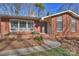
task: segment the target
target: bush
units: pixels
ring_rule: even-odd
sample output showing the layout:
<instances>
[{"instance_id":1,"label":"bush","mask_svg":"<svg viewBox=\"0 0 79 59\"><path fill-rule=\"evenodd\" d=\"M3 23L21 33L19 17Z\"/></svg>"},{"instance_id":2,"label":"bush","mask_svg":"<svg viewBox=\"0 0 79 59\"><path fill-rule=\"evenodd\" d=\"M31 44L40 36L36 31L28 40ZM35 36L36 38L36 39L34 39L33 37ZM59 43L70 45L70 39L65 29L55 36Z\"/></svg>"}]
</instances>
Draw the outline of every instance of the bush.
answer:
<instances>
[{"instance_id":1,"label":"bush","mask_svg":"<svg viewBox=\"0 0 79 59\"><path fill-rule=\"evenodd\" d=\"M43 37L42 36L38 36L34 38L36 39L35 40L39 41L43 41Z\"/></svg>"},{"instance_id":2,"label":"bush","mask_svg":"<svg viewBox=\"0 0 79 59\"><path fill-rule=\"evenodd\" d=\"M32 34L36 34L36 32L34 31L31 32Z\"/></svg>"}]
</instances>

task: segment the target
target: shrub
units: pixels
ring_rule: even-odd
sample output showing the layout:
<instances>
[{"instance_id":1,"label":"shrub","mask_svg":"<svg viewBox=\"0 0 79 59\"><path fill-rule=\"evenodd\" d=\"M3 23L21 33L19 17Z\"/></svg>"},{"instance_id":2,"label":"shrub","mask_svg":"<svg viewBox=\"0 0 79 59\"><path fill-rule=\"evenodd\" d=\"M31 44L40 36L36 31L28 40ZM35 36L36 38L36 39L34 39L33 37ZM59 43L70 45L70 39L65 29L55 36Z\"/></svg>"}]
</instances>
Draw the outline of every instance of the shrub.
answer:
<instances>
[{"instance_id":1,"label":"shrub","mask_svg":"<svg viewBox=\"0 0 79 59\"><path fill-rule=\"evenodd\" d=\"M32 34L36 34L36 32L34 31L31 32Z\"/></svg>"},{"instance_id":2,"label":"shrub","mask_svg":"<svg viewBox=\"0 0 79 59\"><path fill-rule=\"evenodd\" d=\"M38 36L34 38L36 39L35 40L39 41L43 41L43 37L42 36Z\"/></svg>"},{"instance_id":3,"label":"shrub","mask_svg":"<svg viewBox=\"0 0 79 59\"><path fill-rule=\"evenodd\" d=\"M32 31L31 34L40 34L38 32Z\"/></svg>"}]
</instances>

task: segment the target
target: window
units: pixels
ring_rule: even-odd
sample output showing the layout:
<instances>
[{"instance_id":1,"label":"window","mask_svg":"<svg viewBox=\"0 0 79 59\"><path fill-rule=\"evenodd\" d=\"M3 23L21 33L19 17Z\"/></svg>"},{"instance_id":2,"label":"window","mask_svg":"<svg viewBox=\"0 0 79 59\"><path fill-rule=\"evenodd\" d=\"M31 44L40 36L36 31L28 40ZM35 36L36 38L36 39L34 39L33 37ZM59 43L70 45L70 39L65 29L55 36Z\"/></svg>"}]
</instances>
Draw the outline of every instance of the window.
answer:
<instances>
[{"instance_id":1,"label":"window","mask_svg":"<svg viewBox=\"0 0 79 59\"><path fill-rule=\"evenodd\" d=\"M28 22L28 29L32 31L33 31L33 22Z\"/></svg>"},{"instance_id":2,"label":"window","mask_svg":"<svg viewBox=\"0 0 79 59\"><path fill-rule=\"evenodd\" d=\"M18 22L16 21L11 21L11 31L12 31L15 32L13 31L18 31Z\"/></svg>"},{"instance_id":3,"label":"window","mask_svg":"<svg viewBox=\"0 0 79 59\"><path fill-rule=\"evenodd\" d=\"M20 31L25 31L26 29L26 22L22 21L19 23L20 27L19 26Z\"/></svg>"},{"instance_id":4,"label":"window","mask_svg":"<svg viewBox=\"0 0 79 59\"><path fill-rule=\"evenodd\" d=\"M62 32L62 18L63 17L59 16L57 18L57 32Z\"/></svg>"},{"instance_id":5,"label":"window","mask_svg":"<svg viewBox=\"0 0 79 59\"><path fill-rule=\"evenodd\" d=\"M76 32L76 19L74 18L72 18L71 30L72 32Z\"/></svg>"},{"instance_id":6,"label":"window","mask_svg":"<svg viewBox=\"0 0 79 59\"><path fill-rule=\"evenodd\" d=\"M22 31L32 31L33 29L33 21L28 21L30 22L26 21L11 21L10 24L10 28L11 32Z\"/></svg>"}]
</instances>

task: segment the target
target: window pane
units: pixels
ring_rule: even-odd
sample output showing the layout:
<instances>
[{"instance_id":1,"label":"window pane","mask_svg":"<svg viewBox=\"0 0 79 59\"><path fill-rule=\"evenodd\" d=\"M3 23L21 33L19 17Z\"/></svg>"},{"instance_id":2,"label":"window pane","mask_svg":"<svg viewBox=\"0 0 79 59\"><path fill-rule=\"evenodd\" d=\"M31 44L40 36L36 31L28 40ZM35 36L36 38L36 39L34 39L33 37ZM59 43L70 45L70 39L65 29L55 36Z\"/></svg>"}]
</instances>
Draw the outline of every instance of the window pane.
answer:
<instances>
[{"instance_id":1,"label":"window pane","mask_svg":"<svg viewBox=\"0 0 79 59\"><path fill-rule=\"evenodd\" d=\"M16 21L11 21L11 31L17 31L18 29L18 22Z\"/></svg>"},{"instance_id":2,"label":"window pane","mask_svg":"<svg viewBox=\"0 0 79 59\"><path fill-rule=\"evenodd\" d=\"M11 28L18 28L18 22L12 21L11 24Z\"/></svg>"},{"instance_id":3,"label":"window pane","mask_svg":"<svg viewBox=\"0 0 79 59\"><path fill-rule=\"evenodd\" d=\"M33 29L33 22L28 22L28 29L32 31Z\"/></svg>"},{"instance_id":4,"label":"window pane","mask_svg":"<svg viewBox=\"0 0 79 59\"><path fill-rule=\"evenodd\" d=\"M76 19L74 18L72 18L72 26L71 31L74 32L76 31Z\"/></svg>"},{"instance_id":5,"label":"window pane","mask_svg":"<svg viewBox=\"0 0 79 59\"><path fill-rule=\"evenodd\" d=\"M19 26L20 30L21 31L25 31L26 29L26 22L22 21L20 23L20 28Z\"/></svg>"},{"instance_id":6,"label":"window pane","mask_svg":"<svg viewBox=\"0 0 79 59\"><path fill-rule=\"evenodd\" d=\"M19 30L15 28L11 28L11 31L14 32L18 31Z\"/></svg>"},{"instance_id":7,"label":"window pane","mask_svg":"<svg viewBox=\"0 0 79 59\"><path fill-rule=\"evenodd\" d=\"M57 18L57 32L62 32L62 17L60 16L58 17Z\"/></svg>"}]
</instances>

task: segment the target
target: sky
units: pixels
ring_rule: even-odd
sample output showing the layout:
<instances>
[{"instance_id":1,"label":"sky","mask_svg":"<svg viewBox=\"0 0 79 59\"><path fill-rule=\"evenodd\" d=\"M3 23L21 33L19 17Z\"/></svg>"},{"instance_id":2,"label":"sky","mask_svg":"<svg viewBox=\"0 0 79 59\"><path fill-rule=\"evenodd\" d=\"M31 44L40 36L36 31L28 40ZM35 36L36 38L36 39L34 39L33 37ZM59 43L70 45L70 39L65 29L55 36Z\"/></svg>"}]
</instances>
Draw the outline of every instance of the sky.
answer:
<instances>
[{"instance_id":1,"label":"sky","mask_svg":"<svg viewBox=\"0 0 79 59\"><path fill-rule=\"evenodd\" d=\"M52 13L56 13L62 4L63 3L46 3L44 4L46 11L48 11Z\"/></svg>"},{"instance_id":2,"label":"sky","mask_svg":"<svg viewBox=\"0 0 79 59\"><path fill-rule=\"evenodd\" d=\"M43 3L45 8L46 13L47 12L50 12L52 14L58 12L58 10L60 7L61 5L62 7L62 3ZM26 9L28 8L24 9L23 7L23 10L28 10ZM24 12L24 13L25 13L26 12ZM22 11L22 12L23 12L23 11Z\"/></svg>"},{"instance_id":3,"label":"sky","mask_svg":"<svg viewBox=\"0 0 79 59\"><path fill-rule=\"evenodd\" d=\"M62 4L62 3L44 3L45 10L46 12L55 13L58 12L58 10ZM28 7L26 5L23 5L23 6L20 11L22 12L20 14L23 15L23 16L26 15L29 12L27 11ZM8 12L9 13L10 12L12 14L12 12L10 12L10 9L9 8L10 6L6 6L8 8L8 11L6 10L5 7L3 8L3 6L2 7L0 6L0 10L1 12L0 13L3 13L3 12L7 14L6 12ZM14 9L14 8L13 9ZM36 9L35 9L36 10ZM3 12L2 11L3 11ZM5 11L5 12L4 11ZM45 14L45 13L44 13Z\"/></svg>"}]
</instances>

